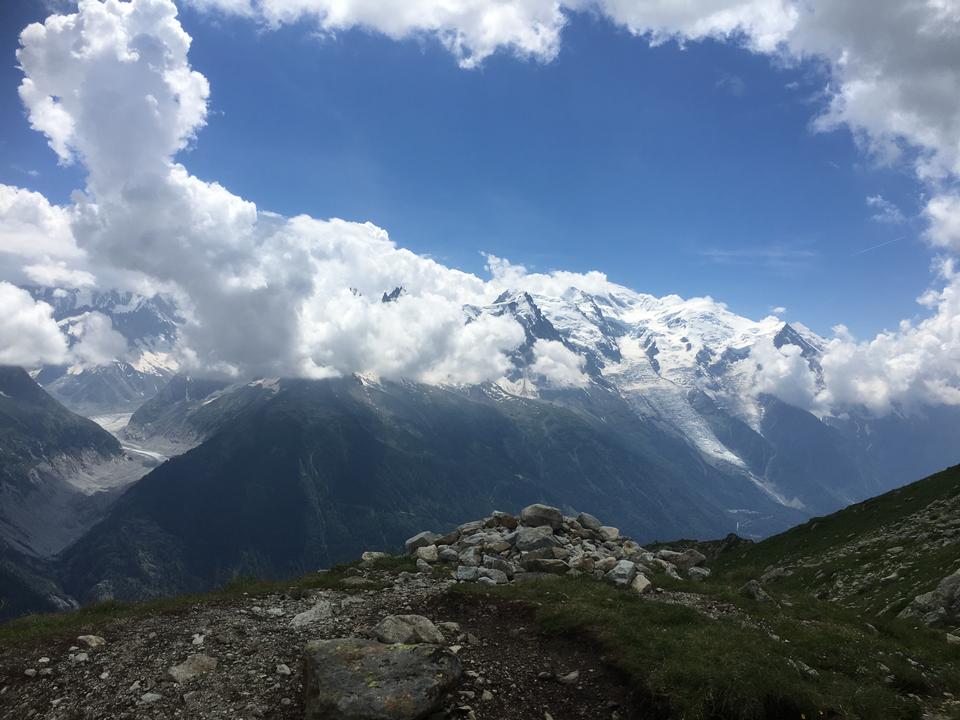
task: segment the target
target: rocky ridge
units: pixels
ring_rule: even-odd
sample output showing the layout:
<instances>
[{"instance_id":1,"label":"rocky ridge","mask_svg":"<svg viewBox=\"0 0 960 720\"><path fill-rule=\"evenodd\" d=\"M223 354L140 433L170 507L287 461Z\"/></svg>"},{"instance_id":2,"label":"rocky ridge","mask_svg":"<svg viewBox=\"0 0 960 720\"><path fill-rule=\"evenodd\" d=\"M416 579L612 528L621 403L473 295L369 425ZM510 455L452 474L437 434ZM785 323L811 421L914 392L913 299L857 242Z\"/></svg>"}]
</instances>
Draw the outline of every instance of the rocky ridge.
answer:
<instances>
[{"instance_id":1,"label":"rocky ridge","mask_svg":"<svg viewBox=\"0 0 960 720\"><path fill-rule=\"evenodd\" d=\"M591 577L651 598L658 574L695 579L709 574L697 550L649 552L588 514L565 518L557 508L533 504L518 515L497 513L439 536L425 531L406 543L419 572L381 569L399 559L371 551L331 589L247 595L211 604L200 602L142 617L116 620L89 633L40 646L0 650L0 718L119 718L326 718L330 720L536 717L635 718L630 691L593 651L565 640L545 638L524 625L525 611L518 606L505 615L493 600L467 604L446 593L456 583L500 584L556 579L560 574Z\"/></svg>"}]
</instances>

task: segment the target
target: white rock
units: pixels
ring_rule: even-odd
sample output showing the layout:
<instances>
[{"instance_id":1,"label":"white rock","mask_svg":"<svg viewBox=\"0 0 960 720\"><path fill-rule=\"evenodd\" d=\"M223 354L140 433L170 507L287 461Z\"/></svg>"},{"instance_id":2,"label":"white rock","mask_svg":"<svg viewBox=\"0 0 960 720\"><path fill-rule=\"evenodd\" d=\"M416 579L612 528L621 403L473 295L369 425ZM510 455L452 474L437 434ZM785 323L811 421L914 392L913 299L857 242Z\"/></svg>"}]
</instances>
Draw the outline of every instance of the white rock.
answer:
<instances>
[{"instance_id":1,"label":"white rock","mask_svg":"<svg viewBox=\"0 0 960 720\"><path fill-rule=\"evenodd\" d=\"M196 676L207 672L211 672L215 670L217 666L217 660L209 656L202 654L194 654L189 656L185 661L168 669L168 674L178 683L184 683Z\"/></svg>"},{"instance_id":2,"label":"white rock","mask_svg":"<svg viewBox=\"0 0 960 720\"><path fill-rule=\"evenodd\" d=\"M652 591L653 587L652 583L642 573L638 573L633 580L630 586L631 590L639 594L644 594Z\"/></svg>"},{"instance_id":3,"label":"white rock","mask_svg":"<svg viewBox=\"0 0 960 720\"><path fill-rule=\"evenodd\" d=\"M614 541L618 539L620 535L620 532L618 528L609 526L601 526L597 532L602 540L606 542L610 541Z\"/></svg>"},{"instance_id":4,"label":"white rock","mask_svg":"<svg viewBox=\"0 0 960 720\"><path fill-rule=\"evenodd\" d=\"M442 644L444 640L442 634L428 618L418 615L390 615L385 618L373 628L373 632L377 639L385 643L399 643L408 644L419 643Z\"/></svg>"},{"instance_id":5,"label":"white rock","mask_svg":"<svg viewBox=\"0 0 960 720\"><path fill-rule=\"evenodd\" d=\"M320 600L311 608L294 616L291 622L291 626L295 628L303 627L318 621L331 617L333 613L333 609L331 603L326 600Z\"/></svg>"},{"instance_id":6,"label":"white rock","mask_svg":"<svg viewBox=\"0 0 960 720\"><path fill-rule=\"evenodd\" d=\"M436 545L430 545L417 548L415 554L417 558L430 563L438 562L438 549Z\"/></svg>"},{"instance_id":7,"label":"white rock","mask_svg":"<svg viewBox=\"0 0 960 720\"><path fill-rule=\"evenodd\" d=\"M103 645L107 642L103 637L94 635L82 635L77 638L78 642L85 644L89 648L93 649Z\"/></svg>"}]
</instances>

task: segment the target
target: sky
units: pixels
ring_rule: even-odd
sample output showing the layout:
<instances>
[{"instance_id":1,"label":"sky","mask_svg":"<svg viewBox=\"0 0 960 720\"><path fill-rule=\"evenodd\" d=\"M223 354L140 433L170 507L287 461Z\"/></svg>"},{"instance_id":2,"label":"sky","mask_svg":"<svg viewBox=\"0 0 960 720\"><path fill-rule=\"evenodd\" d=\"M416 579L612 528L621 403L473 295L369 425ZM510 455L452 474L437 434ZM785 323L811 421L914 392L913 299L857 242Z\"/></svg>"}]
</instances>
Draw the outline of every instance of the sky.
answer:
<instances>
[{"instance_id":1,"label":"sky","mask_svg":"<svg viewBox=\"0 0 960 720\"><path fill-rule=\"evenodd\" d=\"M283 375L323 378L356 372L435 383L471 384L502 379L525 334L509 315L472 312L508 289L563 295L574 288L606 297L634 291L716 299L690 303L760 319L770 314L801 321L823 335L824 350L814 368L794 348L759 339L744 359L758 379L754 388L824 415L860 405L880 414L921 404L960 404L960 8L956 0L408 0L11 0L3 5L2 41L11 57L0 77L0 363L101 363L130 350L105 316L93 312L65 330L52 321L51 308L17 287L28 284L168 293L185 317L172 351L181 370L236 378ZM530 368L547 384L582 386L584 358L557 341L537 341ZM401 284L408 291L395 303L380 303L381 294Z\"/></svg>"},{"instance_id":2,"label":"sky","mask_svg":"<svg viewBox=\"0 0 960 720\"><path fill-rule=\"evenodd\" d=\"M860 150L848 128L818 133L811 124L825 104L826 75L813 61L783 64L716 40L651 47L606 19L582 12L570 18L557 56L546 63L499 52L475 69L463 69L437 39L413 38L399 41L355 28L320 38L308 19L268 31L251 20L181 5L181 23L193 39L190 63L210 80L211 89L208 123L181 158L193 173L275 212L370 221L388 230L397 244L469 272L483 273L485 251L537 270L603 271L614 281L654 295L714 296L739 313L759 319L776 306L825 335L839 322L863 338L919 313L915 298L932 283L930 250L920 237L923 194L908 163L883 164ZM0 77L0 182L40 191L59 204L85 183L82 166L60 167L42 135L31 130L16 91L22 77L14 56L21 28L48 15L50 5L40 0L7 0L2 9L0 48L6 58ZM900 222L878 221L877 196L891 204Z\"/></svg>"}]
</instances>

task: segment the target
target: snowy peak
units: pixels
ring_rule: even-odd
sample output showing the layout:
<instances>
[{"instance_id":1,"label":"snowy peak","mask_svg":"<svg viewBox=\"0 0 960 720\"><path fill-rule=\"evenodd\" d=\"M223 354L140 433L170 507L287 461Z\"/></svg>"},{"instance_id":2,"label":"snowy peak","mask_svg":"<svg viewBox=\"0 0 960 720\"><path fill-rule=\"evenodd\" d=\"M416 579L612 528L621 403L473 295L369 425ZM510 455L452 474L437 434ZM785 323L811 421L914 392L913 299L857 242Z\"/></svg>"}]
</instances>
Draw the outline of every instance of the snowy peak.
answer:
<instances>
[{"instance_id":1,"label":"snowy peak","mask_svg":"<svg viewBox=\"0 0 960 720\"><path fill-rule=\"evenodd\" d=\"M85 336L87 324L93 316L101 321L99 327L120 335L122 339L111 344L112 350L126 342L125 353L114 355L117 359L108 362L80 360L73 366L43 367L35 377L53 396L73 410L88 416L108 413L131 412L154 395L179 368L173 349L182 319L172 301L160 295L145 297L131 292L33 287L28 289L35 299L48 303L53 309L54 317L73 349ZM105 324L99 316L105 316L109 322Z\"/></svg>"}]
</instances>

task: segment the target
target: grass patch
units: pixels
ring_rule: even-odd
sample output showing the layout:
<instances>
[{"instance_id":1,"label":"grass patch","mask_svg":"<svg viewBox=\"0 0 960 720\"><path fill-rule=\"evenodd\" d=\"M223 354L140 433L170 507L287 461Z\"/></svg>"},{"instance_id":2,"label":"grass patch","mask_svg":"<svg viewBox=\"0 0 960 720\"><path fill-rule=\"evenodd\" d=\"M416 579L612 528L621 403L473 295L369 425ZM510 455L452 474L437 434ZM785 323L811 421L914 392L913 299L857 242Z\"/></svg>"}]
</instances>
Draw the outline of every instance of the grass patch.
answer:
<instances>
[{"instance_id":1,"label":"grass patch","mask_svg":"<svg viewBox=\"0 0 960 720\"><path fill-rule=\"evenodd\" d=\"M139 602L109 601L90 605L68 612L35 614L16 619L0 625L0 645L8 647L26 645L60 639L74 639L77 635L94 633L99 628L116 620L131 619L158 614L176 614L183 613L198 605L209 605L237 600L245 596L257 596L286 593L296 596L315 590L334 590L348 592L383 589L390 584L373 580L369 585L353 586L347 582L361 565L358 561L337 566L327 571L311 573L292 580L259 580L254 578L240 577L213 591L201 594L185 594ZM404 556L383 557L362 567L368 569L392 573L416 570L414 559Z\"/></svg>"},{"instance_id":2,"label":"grass patch","mask_svg":"<svg viewBox=\"0 0 960 720\"><path fill-rule=\"evenodd\" d=\"M879 623L875 634L857 616L809 598L783 609L742 599L728 586L717 584L700 588L705 595L737 605L742 611L715 621L688 607L654 602L591 580L562 578L559 582L519 584L494 588L460 585L452 592L490 595L532 606L540 632L589 639L631 679L656 715L694 720L766 720L830 718L855 718L859 720L913 720L921 717L924 704L934 704L943 691L960 692L960 652L934 633L920 632L894 622Z\"/></svg>"}]
</instances>

